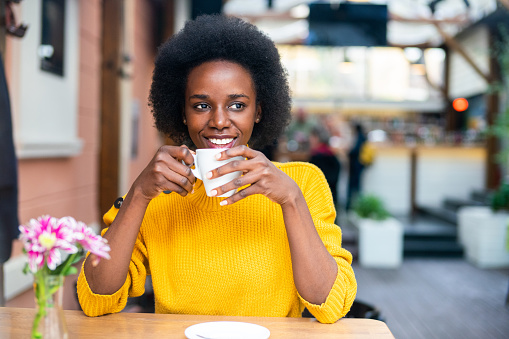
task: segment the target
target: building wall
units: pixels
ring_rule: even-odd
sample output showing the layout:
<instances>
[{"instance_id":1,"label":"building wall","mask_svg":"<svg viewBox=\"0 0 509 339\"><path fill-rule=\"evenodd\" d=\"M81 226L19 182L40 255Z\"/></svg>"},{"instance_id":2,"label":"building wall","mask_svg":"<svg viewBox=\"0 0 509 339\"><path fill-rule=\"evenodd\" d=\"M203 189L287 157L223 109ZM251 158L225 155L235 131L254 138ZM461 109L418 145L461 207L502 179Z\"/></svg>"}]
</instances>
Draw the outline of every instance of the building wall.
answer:
<instances>
[{"instance_id":1,"label":"building wall","mask_svg":"<svg viewBox=\"0 0 509 339\"><path fill-rule=\"evenodd\" d=\"M457 52L453 50L450 53L450 65L449 98L452 99L459 97L470 97L474 95L485 93L488 89L488 85L485 79L478 74L470 64L466 61L464 57ZM490 74L490 43L489 30L487 26L481 25L463 32L460 36L456 37L457 42L461 45L464 50L478 67L486 74Z\"/></svg>"},{"instance_id":2,"label":"building wall","mask_svg":"<svg viewBox=\"0 0 509 339\"><path fill-rule=\"evenodd\" d=\"M163 143L162 139L154 126L154 121L148 103L148 98L154 64L154 60L158 43L155 39L155 35L153 19L154 13L147 1L138 0L135 4L135 20L133 46L134 55L133 76L133 89L132 96L134 101L139 110L138 141L138 152L137 156L131 159L128 187L132 184L139 174L145 168L152 158L157 150Z\"/></svg>"},{"instance_id":3,"label":"building wall","mask_svg":"<svg viewBox=\"0 0 509 339\"><path fill-rule=\"evenodd\" d=\"M49 214L56 217L71 216L90 225L100 227L102 223L98 202L100 137L101 89L102 0L67 0L77 6L79 21L78 44L79 68L77 79L77 110L76 137L82 141L82 148L77 155L56 157L46 156L19 157L19 215L21 223L27 223L29 219L45 214ZM132 36L128 37L132 44L132 64L129 70L131 74L128 101L137 104L127 105L121 114L131 115L136 105L139 112L139 123L127 129L127 133L131 133L136 125L138 135L137 156L130 159L127 163L126 188L130 186L141 170L145 167L163 141L153 126L153 120L147 102L155 54L157 45L154 41L154 12L150 2L143 0L135 0L134 11L126 12L134 28L129 30ZM7 291L7 306L18 307L33 307L32 277L16 274L22 269L20 257L22 245L15 240L12 259L4 267L6 285L15 286L15 293ZM20 72L25 66L18 57L21 42L9 37L7 44L6 68L13 109L13 120L19 122L19 108L21 100L30 100L29 96L21 90ZM77 276L72 276L67 279L64 305L65 309L78 309L74 295L74 286ZM23 22L23 7L17 9L18 18Z\"/></svg>"}]
</instances>

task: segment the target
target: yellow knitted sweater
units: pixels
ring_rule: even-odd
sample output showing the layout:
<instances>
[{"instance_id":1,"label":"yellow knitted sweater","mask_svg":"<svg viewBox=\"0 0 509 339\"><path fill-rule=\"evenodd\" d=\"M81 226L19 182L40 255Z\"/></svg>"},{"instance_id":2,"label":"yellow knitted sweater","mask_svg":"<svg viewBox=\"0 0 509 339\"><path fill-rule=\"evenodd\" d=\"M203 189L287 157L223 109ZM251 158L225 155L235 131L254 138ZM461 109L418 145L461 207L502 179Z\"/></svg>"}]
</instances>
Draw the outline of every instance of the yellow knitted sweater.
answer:
<instances>
[{"instance_id":1,"label":"yellow knitted sweater","mask_svg":"<svg viewBox=\"0 0 509 339\"><path fill-rule=\"evenodd\" d=\"M206 197L202 181L197 181L194 193L184 197L176 193L162 194L151 201L146 211L134 249L125 283L114 295L99 295L91 292L82 269L78 281L78 292L80 303L86 315L95 316L122 311L128 298L143 295L146 276L151 273L157 313L289 317L300 317L305 306L320 322L333 323L348 312L356 296L356 282L351 265L352 255L341 247L341 230L334 222L336 213L329 188L322 172L313 165L305 163L274 164L296 181L302 190L318 232L327 249L338 263L338 275L326 301L320 305L310 304L299 295L293 281L291 257L281 207L262 195L250 196L232 205L220 206L221 198ZM119 210L113 207L104 216L105 223L110 225Z\"/></svg>"}]
</instances>

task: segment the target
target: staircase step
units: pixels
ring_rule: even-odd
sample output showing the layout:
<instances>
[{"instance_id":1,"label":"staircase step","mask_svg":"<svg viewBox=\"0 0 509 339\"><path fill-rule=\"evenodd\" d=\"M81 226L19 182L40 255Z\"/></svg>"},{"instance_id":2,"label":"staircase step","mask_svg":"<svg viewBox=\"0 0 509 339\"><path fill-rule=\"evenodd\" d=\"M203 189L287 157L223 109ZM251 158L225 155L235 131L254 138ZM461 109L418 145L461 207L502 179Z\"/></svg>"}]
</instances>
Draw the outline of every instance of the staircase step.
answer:
<instances>
[{"instance_id":1,"label":"staircase step","mask_svg":"<svg viewBox=\"0 0 509 339\"><path fill-rule=\"evenodd\" d=\"M493 194L493 192L487 191L472 191L470 195L470 199L473 200L477 201L485 205L490 205Z\"/></svg>"},{"instance_id":2,"label":"staircase step","mask_svg":"<svg viewBox=\"0 0 509 339\"><path fill-rule=\"evenodd\" d=\"M450 223L456 225L457 223L457 215L455 211L448 209L440 207L433 207L419 206L418 211L422 214Z\"/></svg>"},{"instance_id":3,"label":"staircase step","mask_svg":"<svg viewBox=\"0 0 509 339\"><path fill-rule=\"evenodd\" d=\"M405 240L404 245L404 257L463 257L463 249L461 245L454 241L444 240Z\"/></svg>"},{"instance_id":4,"label":"staircase step","mask_svg":"<svg viewBox=\"0 0 509 339\"><path fill-rule=\"evenodd\" d=\"M404 240L407 241L445 241L456 242L457 240L457 235L455 234L445 234L447 233L440 234L436 234L428 233L430 234L422 233L407 233L405 232L404 236Z\"/></svg>"},{"instance_id":5,"label":"staircase step","mask_svg":"<svg viewBox=\"0 0 509 339\"><path fill-rule=\"evenodd\" d=\"M414 257L440 257L449 258L453 257L457 258L463 256L463 249L457 242L457 228L455 224L425 213L420 213L413 217L399 219L405 224L404 233L404 241L403 245L405 258Z\"/></svg>"},{"instance_id":6,"label":"staircase step","mask_svg":"<svg viewBox=\"0 0 509 339\"><path fill-rule=\"evenodd\" d=\"M485 206L487 205L483 202L478 200L469 199L447 198L446 198L443 203L444 208L450 210L457 212L460 208L467 206Z\"/></svg>"}]
</instances>

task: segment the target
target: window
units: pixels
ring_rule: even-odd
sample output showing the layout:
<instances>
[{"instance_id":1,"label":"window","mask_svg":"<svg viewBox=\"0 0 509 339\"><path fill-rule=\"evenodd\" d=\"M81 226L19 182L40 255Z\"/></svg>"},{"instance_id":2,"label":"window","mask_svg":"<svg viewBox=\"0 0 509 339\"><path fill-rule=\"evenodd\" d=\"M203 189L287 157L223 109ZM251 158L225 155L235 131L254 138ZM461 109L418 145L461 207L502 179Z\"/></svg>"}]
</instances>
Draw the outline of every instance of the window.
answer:
<instances>
[{"instance_id":1,"label":"window","mask_svg":"<svg viewBox=\"0 0 509 339\"><path fill-rule=\"evenodd\" d=\"M39 55L41 59L41 69L61 76L64 76L64 44L65 14L65 0L42 0L41 45L39 48Z\"/></svg>"},{"instance_id":2,"label":"window","mask_svg":"<svg viewBox=\"0 0 509 339\"><path fill-rule=\"evenodd\" d=\"M36 0L20 2L24 21L32 23L24 38L13 44L11 51L13 58L11 92L13 115L14 135L18 158L70 157L80 154L83 142L78 136L78 120L80 67L79 57L80 45L80 14L79 10L80 0ZM84 74L85 79L90 81L90 74ZM91 108L85 103L86 108Z\"/></svg>"}]
</instances>

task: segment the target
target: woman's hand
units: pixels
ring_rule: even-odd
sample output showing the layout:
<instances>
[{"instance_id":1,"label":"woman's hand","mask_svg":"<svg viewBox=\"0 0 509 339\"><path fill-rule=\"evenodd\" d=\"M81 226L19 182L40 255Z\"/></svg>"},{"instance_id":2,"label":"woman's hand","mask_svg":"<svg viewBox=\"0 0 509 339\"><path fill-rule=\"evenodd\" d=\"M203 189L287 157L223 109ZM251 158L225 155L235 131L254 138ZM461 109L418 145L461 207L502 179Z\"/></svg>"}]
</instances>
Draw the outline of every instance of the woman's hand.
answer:
<instances>
[{"instance_id":1,"label":"woman's hand","mask_svg":"<svg viewBox=\"0 0 509 339\"><path fill-rule=\"evenodd\" d=\"M225 160L234 157L241 156L247 160L241 161L233 161L216 169L211 171L213 179L225 174L237 171L243 171L244 175L216 189L216 196L219 196L226 192L247 185L251 185L243 189L221 202L222 205L234 203L248 196L255 194L262 194L274 202L282 205L301 194L300 188L292 179L267 159L263 153L256 151L245 146L238 146L222 152L221 151L219 160Z\"/></svg>"},{"instance_id":2,"label":"woman's hand","mask_svg":"<svg viewBox=\"0 0 509 339\"><path fill-rule=\"evenodd\" d=\"M294 281L299 293L305 300L318 305L325 302L337 276L338 268L334 259L328 252L319 236L302 192L296 182L273 164L260 152L250 149L246 146L239 146L220 153L219 161L238 156L242 156L248 160L233 161L212 171L212 178L236 171L243 171L244 175L216 189L218 196L230 190L250 184L250 186L243 189L221 202L221 204L231 204L253 194L262 194L281 206L291 253Z\"/></svg>"},{"instance_id":3,"label":"woman's hand","mask_svg":"<svg viewBox=\"0 0 509 339\"><path fill-rule=\"evenodd\" d=\"M184 196L192 192L195 179L190 168L182 163L183 160L186 165L192 165L194 160L190 150L185 146L171 146L165 145L160 148L147 166L141 173L135 181L133 185L133 190L141 194L148 202L159 195L162 191L172 191Z\"/></svg>"}]
</instances>

